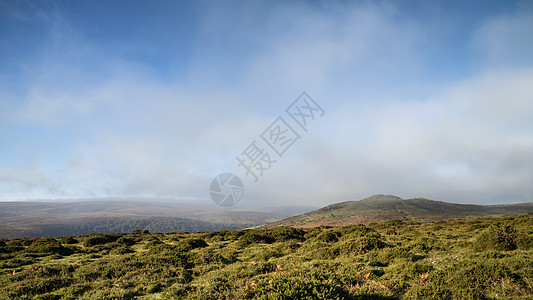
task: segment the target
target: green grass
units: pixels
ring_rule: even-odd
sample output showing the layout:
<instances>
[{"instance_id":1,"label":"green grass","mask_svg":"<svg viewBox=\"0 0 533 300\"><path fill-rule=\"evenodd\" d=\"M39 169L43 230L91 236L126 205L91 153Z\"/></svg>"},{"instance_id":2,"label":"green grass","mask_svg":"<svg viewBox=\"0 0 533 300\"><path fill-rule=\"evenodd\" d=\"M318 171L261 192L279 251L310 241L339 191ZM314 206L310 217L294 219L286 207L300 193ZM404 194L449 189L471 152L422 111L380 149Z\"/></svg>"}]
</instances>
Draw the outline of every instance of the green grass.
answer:
<instances>
[{"instance_id":1,"label":"green grass","mask_svg":"<svg viewBox=\"0 0 533 300\"><path fill-rule=\"evenodd\" d=\"M350 201L333 204L311 212L281 220L264 227L271 228L278 226L314 227L323 225L340 226L358 223L368 224L372 222L379 222L385 220L423 221L428 222L459 218L471 219L482 217L497 217L527 214L533 212L533 202L509 205L475 205L450 203L419 198L411 199L403 199L390 195L375 195L359 201Z\"/></svg>"},{"instance_id":2,"label":"green grass","mask_svg":"<svg viewBox=\"0 0 533 300\"><path fill-rule=\"evenodd\" d=\"M72 237L0 240L0 299L456 299L533 299L533 215L500 218L463 219L426 223L393 221L340 227L325 226L305 229L287 227L233 231L228 230L200 233L149 233L145 229L125 234L96 234Z\"/></svg>"}]
</instances>

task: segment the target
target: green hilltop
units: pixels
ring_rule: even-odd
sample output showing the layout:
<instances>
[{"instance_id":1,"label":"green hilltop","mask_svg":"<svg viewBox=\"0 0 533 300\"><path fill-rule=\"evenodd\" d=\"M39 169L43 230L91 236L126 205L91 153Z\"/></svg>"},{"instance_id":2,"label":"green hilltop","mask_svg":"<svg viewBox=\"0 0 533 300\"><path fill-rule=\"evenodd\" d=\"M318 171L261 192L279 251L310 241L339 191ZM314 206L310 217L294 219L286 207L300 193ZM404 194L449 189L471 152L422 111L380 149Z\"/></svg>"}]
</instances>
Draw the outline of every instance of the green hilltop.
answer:
<instances>
[{"instance_id":1,"label":"green hilltop","mask_svg":"<svg viewBox=\"0 0 533 300\"><path fill-rule=\"evenodd\" d=\"M268 228L279 226L314 227L323 225L334 226L343 226L353 224L368 224L388 220L418 221L422 222L437 221L459 218L496 217L533 213L533 202L508 205L484 205L458 204L432 200L422 198L406 199L390 195L375 195L359 201L349 201L333 204L317 210L275 222L266 226Z\"/></svg>"}]
</instances>

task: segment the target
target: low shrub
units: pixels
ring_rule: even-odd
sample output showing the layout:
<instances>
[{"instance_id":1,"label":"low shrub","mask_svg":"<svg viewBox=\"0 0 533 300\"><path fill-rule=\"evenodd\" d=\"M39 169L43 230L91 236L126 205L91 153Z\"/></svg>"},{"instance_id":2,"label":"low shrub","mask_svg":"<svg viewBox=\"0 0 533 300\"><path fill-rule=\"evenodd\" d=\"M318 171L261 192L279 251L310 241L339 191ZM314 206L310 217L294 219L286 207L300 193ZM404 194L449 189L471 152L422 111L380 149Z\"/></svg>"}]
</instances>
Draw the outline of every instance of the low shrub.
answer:
<instances>
[{"instance_id":1,"label":"low shrub","mask_svg":"<svg viewBox=\"0 0 533 300\"><path fill-rule=\"evenodd\" d=\"M40 255L51 255L56 254L66 256L73 254L74 252L72 249L65 247L58 241L50 238L51 239L40 239L34 240L30 246L26 250L26 252L35 254Z\"/></svg>"},{"instance_id":2,"label":"low shrub","mask_svg":"<svg viewBox=\"0 0 533 300\"><path fill-rule=\"evenodd\" d=\"M110 254L117 254L121 255L130 253L134 253L135 251L127 246L125 245L120 245L116 247L111 248Z\"/></svg>"},{"instance_id":3,"label":"low shrub","mask_svg":"<svg viewBox=\"0 0 533 300\"><path fill-rule=\"evenodd\" d=\"M371 232L375 232L375 230L362 224L357 224L355 225L348 225L340 228L338 231L342 236L349 235L363 236Z\"/></svg>"},{"instance_id":4,"label":"low shrub","mask_svg":"<svg viewBox=\"0 0 533 300\"><path fill-rule=\"evenodd\" d=\"M0 268L17 268L22 266L32 264L34 261L32 259L24 258L11 258L13 259L9 259L0 261Z\"/></svg>"},{"instance_id":5,"label":"low shrub","mask_svg":"<svg viewBox=\"0 0 533 300\"><path fill-rule=\"evenodd\" d=\"M316 240L319 241L329 243L333 243L338 241L338 235L334 232L328 230L322 232L316 236Z\"/></svg>"},{"instance_id":6,"label":"low shrub","mask_svg":"<svg viewBox=\"0 0 533 300\"><path fill-rule=\"evenodd\" d=\"M62 244L75 244L79 242L79 241L71 236L69 236L67 237L61 238L60 241Z\"/></svg>"},{"instance_id":7,"label":"low shrub","mask_svg":"<svg viewBox=\"0 0 533 300\"><path fill-rule=\"evenodd\" d=\"M269 244L274 242L276 240L269 235L262 232L250 231L242 235L239 239L239 245L244 246L252 244L265 243Z\"/></svg>"},{"instance_id":8,"label":"low shrub","mask_svg":"<svg viewBox=\"0 0 533 300\"><path fill-rule=\"evenodd\" d=\"M278 227L268 231L268 234L277 242L282 242L294 240L297 241L304 241L306 232L305 230L291 227Z\"/></svg>"},{"instance_id":9,"label":"low shrub","mask_svg":"<svg viewBox=\"0 0 533 300\"><path fill-rule=\"evenodd\" d=\"M116 241L119 245L120 244L128 246L131 246L136 244L136 242L132 239L125 237L121 237Z\"/></svg>"},{"instance_id":10,"label":"low shrub","mask_svg":"<svg viewBox=\"0 0 533 300\"><path fill-rule=\"evenodd\" d=\"M259 283L261 288L253 294L253 298L264 299L343 299L350 298L348 291L343 288L340 284L336 284L330 281L304 277L273 276L266 282Z\"/></svg>"},{"instance_id":11,"label":"low shrub","mask_svg":"<svg viewBox=\"0 0 533 300\"><path fill-rule=\"evenodd\" d=\"M187 238L189 239L182 240L179 244L179 246L185 249L190 249L188 250L194 249L207 247L208 245L203 239L197 238Z\"/></svg>"},{"instance_id":12,"label":"low shrub","mask_svg":"<svg viewBox=\"0 0 533 300\"><path fill-rule=\"evenodd\" d=\"M15 253L17 252L25 249L26 248L22 246L12 245L8 245L0 247L0 253L10 254L11 253Z\"/></svg>"},{"instance_id":13,"label":"low shrub","mask_svg":"<svg viewBox=\"0 0 533 300\"><path fill-rule=\"evenodd\" d=\"M88 237L84 242L84 246L89 247L97 245L103 245L109 243L115 242L119 237L117 235L113 234L93 234Z\"/></svg>"},{"instance_id":14,"label":"low shrub","mask_svg":"<svg viewBox=\"0 0 533 300\"><path fill-rule=\"evenodd\" d=\"M366 253L372 250L385 248L387 245L382 239L379 233L371 233L371 234L352 240L343 241L340 245L340 254L351 256Z\"/></svg>"},{"instance_id":15,"label":"low shrub","mask_svg":"<svg viewBox=\"0 0 533 300\"><path fill-rule=\"evenodd\" d=\"M390 248L385 248L374 251L369 252L368 255L369 261L369 265L382 266L387 266L397 260L411 261L415 261L415 255L405 248L399 247L388 247Z\"/></svg>"},{"instance_id":16,"label":"low shrub","mask_svg":"<svg viewBox=\"0 0 533 300\"><path fill-rule=\"evenodd\" d=\"M480 234L478 236L474 245L475 250L487 250L510 251L518 248L527 249L531 249L533 246L533 240L530 236L520 233L518 233L516 229L509 225L500 225L496 226L492 226Z\"/></svg>"}]
</instances>

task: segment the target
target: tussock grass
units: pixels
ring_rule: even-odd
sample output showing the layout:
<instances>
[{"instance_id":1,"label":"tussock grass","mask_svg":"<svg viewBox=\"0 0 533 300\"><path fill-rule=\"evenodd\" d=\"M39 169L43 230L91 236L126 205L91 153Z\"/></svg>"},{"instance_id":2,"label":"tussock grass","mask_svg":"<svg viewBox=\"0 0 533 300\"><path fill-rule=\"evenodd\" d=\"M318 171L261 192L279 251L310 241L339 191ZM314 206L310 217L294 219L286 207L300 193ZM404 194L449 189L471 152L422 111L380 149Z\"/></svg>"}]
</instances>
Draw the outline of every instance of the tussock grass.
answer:
<instances>
[{"instance_id":1,"label":"tussock grass","mask_svg":"<svg viewBox=\"0 0 533 300\"><path fill-rule=\"evenodd\" d=\"M128 234L95 234L72 237L29 239L0 240L0 299L292 299L533 299L533 215L524 215L515 217L454 220L428 223L394 221L339 227L326 226L306 229L283 227L270 229L161 234L138 230Z\"/></svg>"}]
</instances>

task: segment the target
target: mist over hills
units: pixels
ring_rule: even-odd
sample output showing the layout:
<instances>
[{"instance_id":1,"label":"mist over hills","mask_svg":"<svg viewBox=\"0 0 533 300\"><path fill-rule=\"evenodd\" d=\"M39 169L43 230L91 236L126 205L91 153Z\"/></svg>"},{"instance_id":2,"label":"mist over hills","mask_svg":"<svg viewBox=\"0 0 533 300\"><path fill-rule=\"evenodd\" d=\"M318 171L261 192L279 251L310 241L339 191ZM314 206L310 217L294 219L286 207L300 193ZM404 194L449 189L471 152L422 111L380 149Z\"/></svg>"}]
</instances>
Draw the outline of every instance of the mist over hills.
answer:
<instances>
[{"instance_id":1,"label":"mist over hills","mask_svg":"<svg viewBox=\"0 0 533 300\"><path fill-rule=\"evenodd\" d=\"M397 219L405 221L438 221L457 218L495 217L516 215L533 213L533 202L505 205L479 205L450 203L422 198L406 199L391 195L375 195L359 201L348 201L334 204L306 213L275 222L266 226L268 228L280 226L307 227L312 227L324 225L333 226L343 226L353 224L368 224L381 221Z\"/></svg>"},{"instance_id":2,"label":"mist over hills","mask_svg":"<svg viewBox=\"0 0 533 300\"><path fill-rule=\"evenodd\" d=\"M135 229L145 229L151 232L199 232L221 230L235 230L258 226L308 211L314 208L293 206L256 208L250 207L237 207L229 209L223 209L214 205L164 202L160 201L118 201L114 199L107 199L103 201L59 202L0 202L0 238L49 237L72 235L81 235L93 233L111 233L130 232Z\"/></svg>"},{"instance_id":3,"label":"mist over hills","mask_svg":"<svg viewBox=\"0 0 533 300\"><path fill-rule=\"evenodd\" d=\"M298 207L294 206L258 208L236 207L229 209L223 209L214 205L149 201L119 201L111 199L103 201L59 202L0 202L0 238L49 237L72 235L81 235L93 233L113 233L130 232L136 229L145 229L151 232L200 232L222 230L236 230L263 226L267 228L282 226L301 227L312 227L324 225L333 226L341 226L353 224L369 224L373 222L396 219L407 221L436 221L459 218L496 217L533 213L533 202L508 205L473 205L449 203L421 198L405 199L390 195L375 195L359 201L348 201L334 204L315 210L310 207Z\"/></svg>"}]
</instances>

